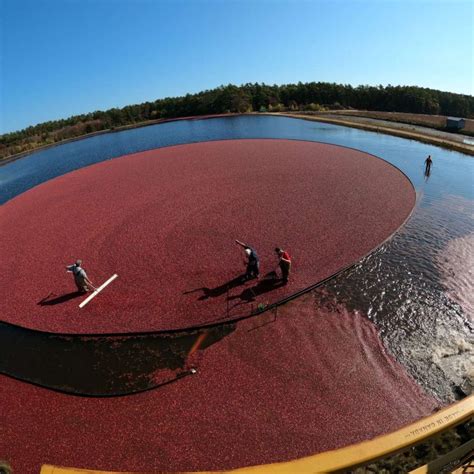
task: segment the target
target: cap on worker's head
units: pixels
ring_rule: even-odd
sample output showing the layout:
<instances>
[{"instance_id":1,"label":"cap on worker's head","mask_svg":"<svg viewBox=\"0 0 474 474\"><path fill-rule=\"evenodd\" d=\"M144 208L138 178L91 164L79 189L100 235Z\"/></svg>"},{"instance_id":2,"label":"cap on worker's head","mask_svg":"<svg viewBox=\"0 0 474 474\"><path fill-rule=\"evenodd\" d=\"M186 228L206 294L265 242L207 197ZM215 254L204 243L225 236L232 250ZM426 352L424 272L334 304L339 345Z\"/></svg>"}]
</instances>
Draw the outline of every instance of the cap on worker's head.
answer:
<instances>
[{"instance_id":1,"label":"cap on worker's head","mask_svg":"<svg viewBox=\"0 0 474 474\"><path fill-rule=\"evenodd\" d=\"M247 248L246 247L245 252L248 256L249 255L251 254L251 250Z\"/></svg>"},{"instance_id":2,"label":"cap on worker's head","mask_svg":"<svg viewBox=\"0 0 474 474\"><path fill-rule=\"evenodd\" d=\"M77 259L75 264L78 266L81 266L82 265L82 261L81 259Z\"/></svg>"},{"instance_id":3,"label":"cap on worker's head","mask_svg":"<svg viewBox=\"0 0 474 474\"><path fill-rule=\"evenodd\" d=\"M276 253L281 253L282 251L282 249L278 247L276 247L275 250Z\"/></svg>"}]
</instances>

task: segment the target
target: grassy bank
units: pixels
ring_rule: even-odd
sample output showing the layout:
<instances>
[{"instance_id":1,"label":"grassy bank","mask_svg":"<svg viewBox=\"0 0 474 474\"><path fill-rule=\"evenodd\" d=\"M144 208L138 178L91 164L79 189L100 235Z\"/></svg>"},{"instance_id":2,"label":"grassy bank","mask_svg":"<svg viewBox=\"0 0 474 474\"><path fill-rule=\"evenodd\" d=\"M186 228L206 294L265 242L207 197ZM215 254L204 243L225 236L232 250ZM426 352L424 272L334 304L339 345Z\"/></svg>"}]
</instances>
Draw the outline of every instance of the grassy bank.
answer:
<instances>
[{"instance_id":1,"label":"grassy bank","mask_svg":"<svg viewBox=\"0 0 474 474\"><path fill-rule=\"evenodd\" d=\"M416 140L474 156L474 146L462 142L469 136L474 133L474 120L466 120L466 135L456 134L450 134L453 138L448 137L441 130L441 124L445 122L445 117L414 114L407 114L384 112L356 111L329 111L325 112L287 112L265 113L264 115L276 115L328 123L339 125ZM0 157L0 166L38 151L47 149L56 146L99 135L175 121L186 120L199 120L217 117L235 116L240 114L222 114L220 115L210 115L151 120L85 134L44 145L40 145L16 154ZM428 133L418 127L430 127L433 133ZM411 130L406 130L406 124L414 125ZM440 136L434 135L438 130ZM259 113L251 113L255 115L263 115ZM361 122L361 119L366 119L366 122Z\"/></svg>"},{"instance_id":2,"label":"grassy bank","mask_svg":"<svg viewBox=\"0 0 474 474\"><path fill-rule=\"evenodd\" d=\"M436 129L440 131L446 131L446 121L447 117L442 115L432 115L395 112L369 111L363 110L338 110L329 112L334 115L358 117L372 119L388 121ZM474 120L470 119L465 119L465 127L457 133L468 136L474 136Z\"/></svg>"},{"instance_id":3,"label":"grassy bank","mask_svg":"<svg viewBox=\"0 0 474 474\"><path fill-rule=\"evenodd\" d=\"M310 114L302 112L300 113L275 113L270 115L277 115L313 121L322 122L345 126L374 132L387 134L403 138L411 139L438 146L448 149L461 152L469 155L474 156L474 146L466 144L461 141L454 140L450 140L443 136L438 136L424 132L418 128L411 130L407 130L401 127L401 123L397 121L387 124L387 119L380 123L375 120L371 123L364 123L359 121L354 117L345 114L335 118L332 113L324 113Z\"/></svg>"},{"instance_id":4,"label":"grassy bank","mask_svg":"<svg viewBox=\"0 0 474 474\"><path fill-rule=\"evenodd\" d=\"M168 119L158 119L135 123L89 133L74 137L68 138L52 143L40 145L16 154L0 157L0 166L37 152L65 144L100 135L111 133L115 133L123 131L145 127L159 124L185 120L203 120L207 119L232 116L237 114L230 113L223 115L209 115L186 117L180 117Z\"/></svg>"}]
</instances>

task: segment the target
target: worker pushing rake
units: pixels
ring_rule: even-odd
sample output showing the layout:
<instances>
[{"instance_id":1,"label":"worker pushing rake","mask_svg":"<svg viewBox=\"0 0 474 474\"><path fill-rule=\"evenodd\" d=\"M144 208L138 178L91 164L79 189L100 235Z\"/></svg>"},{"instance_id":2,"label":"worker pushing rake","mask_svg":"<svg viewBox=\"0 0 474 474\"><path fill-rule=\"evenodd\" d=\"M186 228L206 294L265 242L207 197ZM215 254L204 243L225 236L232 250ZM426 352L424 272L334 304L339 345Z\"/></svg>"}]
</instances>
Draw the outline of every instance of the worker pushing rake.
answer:
<instances>
[{"instance_id":1,"label":"worker pushing rake","mask_svg":"<svg viewBox=\"0 0 474 474\"><path fill-rule=\"evenodd\" d=\"M66 267L67 271L73 274L75 283L77 287L79 292L84 294L92 290L94 290L92 294L87 297L78 307L82 308L100 292L114 280L119 275L115 274L99 287L95 288L91 281L89 279L86 272L82 266L82 260L78 259L75 263Z\"/></svg>"},{"instance_id":2,"label":"worker pushing rake","mask_svg":"<svg viewBox=\"0 0 474 474\"><path fill-rule=\"evenodd\" d=\"M242 242L238 240L235 240L236 243L244 248L245 253L248 259L247 264L246 272L243 277L244 281L259 277L259 260L258 256L256 252L253 248Z\"/></svg>"},{"instance_id":3,"label":"worker pushing rake","mask_svg":"<svg viewBox=\"0 0 474 474\"><path fill-rule=\"evenodd\" d=\"M246 272L242 279L245 281L254 278L259 278L260 268L259 259L255 250L248 245L238 240L234 241L243 248L248 258ZM291 258L288 252L278 247L274 248L278 258L278 265L281 271L281 279L285 284L288 283L291 267Z\"/></svg>"}]
</instances>

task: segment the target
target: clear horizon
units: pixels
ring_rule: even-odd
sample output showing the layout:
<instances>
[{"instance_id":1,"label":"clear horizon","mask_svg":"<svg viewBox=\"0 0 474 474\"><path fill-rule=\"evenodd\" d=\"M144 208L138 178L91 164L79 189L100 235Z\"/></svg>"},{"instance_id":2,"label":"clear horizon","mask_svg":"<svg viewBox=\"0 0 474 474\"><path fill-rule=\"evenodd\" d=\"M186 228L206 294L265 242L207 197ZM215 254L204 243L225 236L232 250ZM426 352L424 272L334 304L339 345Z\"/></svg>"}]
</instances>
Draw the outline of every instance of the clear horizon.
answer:
<instances>
[{"instance_id":1,"label":"clear horizon","mask_svg":"<svg viewBox=\"0 0 474 474\"><path fill-rule=\"evenodd\" d=\"M200 92L231 83L237 85L248 83L284 84L302 82L329 82L353 85L399 85L416 86L469 95L474 95L473 66L473 3L469 0L422 0L415 2L404 0L354 0L350 2L319 0L234 0L226 2L218 0L135 1L127 0L43 0L1 0L1 61L0 134L16 131L36 124L91 112Z\"/></svg>"}]
</instances>

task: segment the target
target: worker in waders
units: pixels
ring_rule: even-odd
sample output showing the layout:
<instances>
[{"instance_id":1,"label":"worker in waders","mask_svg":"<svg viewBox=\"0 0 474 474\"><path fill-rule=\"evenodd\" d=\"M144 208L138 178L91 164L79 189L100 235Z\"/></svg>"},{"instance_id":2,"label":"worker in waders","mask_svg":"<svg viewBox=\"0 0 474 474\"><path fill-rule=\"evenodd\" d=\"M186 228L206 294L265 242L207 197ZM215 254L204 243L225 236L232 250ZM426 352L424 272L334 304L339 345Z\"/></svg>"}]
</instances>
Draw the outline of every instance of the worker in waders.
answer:
<instances>
[{"instance_id":1,"label":"worker in waders","mask_svg":"<svg viewBox=\"0 0 474 474\"><path fill-rule=\"evenodd\" d=\"M431 169L432 163L431 155L430 155L426 158L425 163L425 174L429 174Z\"/></svg>"},{"instance_id":2,"label":"worker in waders","mask_svg":"<svg viewBox=\"0 0 474 474\"><path fill-rule=\"evenodd\" d=\"M278 247L274 249L277 254L279 259L278 265L279 264L281 271L282 275L282 279L286 284L289 280L289 276L291 268L291 258L289 253Z\"/></svg>"},{"instance_id":3,"label":"worker in waders","mask_svg":"<svg viewBox=\"0 0 474 474\"><path fill-rule=\"evenodd\" d=\"M247 262L247 266L245 275L243 277L243 281L248 280L254 278L259 278L259 259L255 250L251 247L237 240L236 239L236 243L244 248L245 253L248 259Z\"/></svg>"},{"instance_id":4,"label":"worker in waders","mask_svg":"<svg viewBox=\"0 0 474 474\"><path fill-rule=\"evenodd\" d=\"M89 280L85 271L82 267L82 260L78 259L75 264L67 266L66 268L68 272L73 273L75 283L79 292L85 293L95 288L90 280Z\"/></svg>"}]
</instances>

